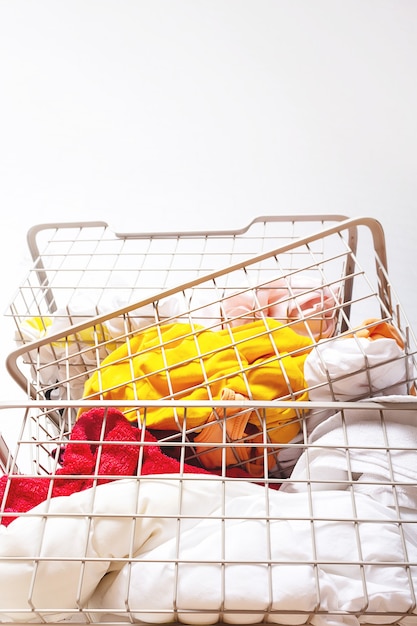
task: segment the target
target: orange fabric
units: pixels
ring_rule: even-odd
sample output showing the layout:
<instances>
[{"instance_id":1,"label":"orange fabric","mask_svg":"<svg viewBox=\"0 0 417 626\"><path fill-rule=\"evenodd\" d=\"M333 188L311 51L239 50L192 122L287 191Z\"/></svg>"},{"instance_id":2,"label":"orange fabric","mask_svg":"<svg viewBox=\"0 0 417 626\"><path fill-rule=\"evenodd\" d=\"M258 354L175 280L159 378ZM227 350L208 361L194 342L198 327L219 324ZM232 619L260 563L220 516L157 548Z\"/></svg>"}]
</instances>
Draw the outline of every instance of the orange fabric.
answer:
<instances>
[{"instance_id":1,"label":"orange fabric","mask_svg":"<svg viewBox=\"0 0 417 626\"><path fill-rule=\"evenodd\" d=\"M198 444L214 443L214 447L196 446L196 451L199 456L199 460L206 469L213 469L243 463L244 469L254 476L259 477L265 475L263 448L252 445L257 443L262 444L263 438L262 434L249 438L246 430L251 412L238 403L247 401L246 397L230 389L224 388L221 395L221 400L237 402L237 406L218 409L213 410L208 420L209 426L205 426L203 430L195 437L194 442ZM268 469L272 468L275 462L272 456L268 454ZM221 443L232 443L237 442L237 446L222 446ZM250 445L246 447L244 437ZM224 435L224 427L226 432Z\"/></svg>"},{"instance_id":2,"label":"orange fabric","mask_svg":"<svg viewBox=\"0 0 417 626\"><path fill-rule=\"evenodd\" d=\"M404 349L404 343L400 334L396 328L391 324L385 321L382 321L377 318L370 318L365 320L359 329L352 332L352 333L343 337L351 337L355 336L369 339L371 341L384 338L394 339L400 348Z\"/></svg>"}]
</instances>

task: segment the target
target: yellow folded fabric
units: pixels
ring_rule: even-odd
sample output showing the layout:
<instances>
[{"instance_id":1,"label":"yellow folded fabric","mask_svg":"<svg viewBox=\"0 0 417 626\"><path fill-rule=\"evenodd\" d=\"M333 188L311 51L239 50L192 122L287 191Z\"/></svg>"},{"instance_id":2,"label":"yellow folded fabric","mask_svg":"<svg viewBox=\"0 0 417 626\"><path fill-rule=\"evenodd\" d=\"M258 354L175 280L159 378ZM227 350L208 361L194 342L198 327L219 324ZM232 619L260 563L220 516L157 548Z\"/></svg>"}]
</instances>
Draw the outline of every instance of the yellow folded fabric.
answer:
<instances>
[{"instance_id":1,"label":"yellow folded fabric","mask_svg":"<svg viewBox=\"0 0 417 626\"><path fill-rule=\"evenodd\" d=\"M300 400L307 400L303 371L304 361L312 345L311 339L296 333L273 319L257 321L234 328L215 331L182 323L175 323L146 329L134 335L104 359L100 367L85 384L84 399L125 400L219 400L225 387L254 400L272 400L281 398ZM184 415L178 416L166 401L163 407L149 408L146 414L146 426L157 429L177 429L181 427ZM193 428L203 425L208 419L212 409L205 407L192 407L187 409L187 428ZM295 415L294 409L273 408L267 414L268 426L281 426L283 421L291 420ZM287 429L277 428L276 435L278 441L289 441L298 431L297 424L290 424ZM132 420L137 419L137 412L125 408L126 417ZM257 421L256 412L251 420Z\"/></svg>"}]
</instances>

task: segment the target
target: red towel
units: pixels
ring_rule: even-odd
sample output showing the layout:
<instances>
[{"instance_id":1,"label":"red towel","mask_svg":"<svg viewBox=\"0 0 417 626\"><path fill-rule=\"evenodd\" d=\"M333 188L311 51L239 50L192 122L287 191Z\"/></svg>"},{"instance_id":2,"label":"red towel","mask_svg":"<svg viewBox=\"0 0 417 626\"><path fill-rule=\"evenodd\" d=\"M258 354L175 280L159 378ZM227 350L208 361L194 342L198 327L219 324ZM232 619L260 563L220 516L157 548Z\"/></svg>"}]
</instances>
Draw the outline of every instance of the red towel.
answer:
<instances>
[{"instance_id":1,"label":"red towel","mask_svg":"<svg viewBox=\"0 0 417 626\"><path fill-rule=\"evenodd\" d=\"M62 463L53 476L32 477L19 475L5 475L0 478L0 494L1 512L14 513L26 512L49 497L64 496L90 488L95 483L102 484L120 477L155 474L178 473L211 474L207 470L187 464L182 464L177 460L168 456L162 452L156 438L146 430L142 431L133 426L118 409L93 408L80 416L72 430L69 442L65 446L62 458ZM237 477L250 478L246 472L237 468L230 468L227 475ZM17 516L3 516L0 522L6 526Z\"/></svg>"}]
</instances>

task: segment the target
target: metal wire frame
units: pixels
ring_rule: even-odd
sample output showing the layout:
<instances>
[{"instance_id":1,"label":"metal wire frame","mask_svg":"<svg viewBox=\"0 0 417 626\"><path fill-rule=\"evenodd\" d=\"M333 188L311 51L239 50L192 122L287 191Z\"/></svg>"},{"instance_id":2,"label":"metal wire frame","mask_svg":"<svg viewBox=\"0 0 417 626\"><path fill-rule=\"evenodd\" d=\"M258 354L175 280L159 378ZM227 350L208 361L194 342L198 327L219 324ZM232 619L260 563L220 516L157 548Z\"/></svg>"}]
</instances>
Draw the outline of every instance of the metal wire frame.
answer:
<instances>
[{"instance_id":1,"label":"metal wire frame","mask_svg":"<svg viewBox=\"0 0 417 626\"><path fill-rule=\"evenodd\" d=\"M157 493L158 475L143 474L147 455L155 447L174 462L177 472L163 478L178 490L173 508L147 514L110 512L111 521L126 522L128 550L111 558L109 568L126 567L128 580L139 562L148 563L134 552L135 531L144 520L173 524L174 554L147 561L151 565L164 564L174 571L169 608L146 606L149 623L166 619L177 624L195 619L229 623L232 619L316 623L317 619L401 623L415 620L416 596L414 545L416 515L402 505L404 491L417 489L416 480L397 476L397 460L414 453L415 445L405 446L392 440L389 417L398 410L399 422L414 424L416 405L411 395L400 400L362 397L363 389L351 403L337 399L336 380L328 379L329 402L307 399L317 388L295 390L291 385L283 352L276 347L270 361L281 367L287 391L272 401L254 397L240 398L236 414L236 403L213 396L195 401L184 398L174 389L174 372L190 363L182 357L170 365L164 332L168 324L187 323L190 329L182 336L198 346L202 327L215 334L220 329L233 339L235 327L244 328L255 319L261 327L256 338L275 344L261 290L269 287L272 280L284 278L288 305L294 302L294 276L314 275L332 295L333 337L318 338L312 333L318 318L295 306L296 316L280 321L281 327L290 332L295 326L312 346L373 328L374 322L363 323L364 316L374 315L394 327L404 345L403 366L405 390L411 393L414 387L415 341L389 279L383 232L377 221L360 217L354 220L339 220L333 226L292 238L276 246L276 238L254 237L242 256L239 237L225 235L225 249L233 240L235 247L227 265L225 253L200 255L201 264L191 268L192 277L177 283L174 265L178 256L173 252L168 269L162 268L164 284L149 284L148 294L101 314L89 315L81 321L65 303L62 314L60 297L88 292L92 284L73 281L73 268L41 265L46 259L40 251L35 251L35 279L28 290L34 296L30 305L13 311L18 326L33 315L47 316L62 322L62 329L20 347L7 358L8 370L27 394L27 401L17 404L2 403L0 410L22 409L22 424L15 445L1 451L8 493L16 479L46 478L51 486L46 496L46 510L30 509L23 514L29 522L46 524L54 519L80 521L90 538L95 524L110 517L93 508L103 480L115 482L128 477L103 471L100 461L108 450L137 451L137 461L130 476L139 503L142 489ZM59 607L73 623L89 623L96 620L113 624L138 620L133 598L127 587L122 609L112 611L101 606L87 607L83 598L85 570L101 559L90 555L88 542L75 558L59 550L52 555L30 554L32 578L25 607L17 621L53 622L56 607L39 605L35 592L41 569L79 562L80 570L74 604ZM139 333L155 331L164 360L162 371L171 386L168 395L157 400L110 396L117 387L102 383L103 361L121 346L127 346L127 363L131 366L137 353L128 350ZM64 476L76 484L89 479L90 508L66 515L55 509L52 486L62 480L63 454L73 444L94 448L97 454L89 473L68 473ZM285 521L306 529L311 549L308 556L276 556L276 526L283 516L274 509L274 492L290 488L304 492L306 507L303 513L286 511ZM378 492L383 488L390 498L389 532L394 533L400 547L395 559L385 560L383 556L367 557L364 536L379 533L380 518L360 511L362 489ZM182 568L219 567L221 584L218 606L198 608L182 605L180 596ZM260 614L259 608L228 607L227 572L238 566L262 568L268 599ZM325 608L321 570L356 571L362 598L353 610ZM287 607L274 608L274 572L295 566L309 568L313 599L307 609L300 598ZM216 444L220 464L202 479L184 469L199 466L200 455L214 443L201 442L197 452L194 435L206 427L191 421L196 407L216 414L221 434ZM255 563L245 555L229 557L227 526L237 521L259 523L264 529L263 556ZM402 574L407 606L375 608L372 597L372 572L378 568ZM191 521L212 525L220 531L218 549L201 561L181 552L183 532ZM227 489L244 482L259 490L264 505L249 518L237 520L228 510ZM196 479L219 488L217 512L207 518L182 507ZM128 423L140 434L137 440L108 440L105 436L109 411L117 409L125 416L132 412L140 419ZM351 549L344 561L321 552L323 526L336 535L342 527L351 534ZM89 410L103 409L103 426L95 438L73 439L74 427ZM176 432L158 432L157 441L145 439L145 433L152 431L152 411L169 407L176 419ZM319 514L315 494L326 492L347 494L350 511ZM236 415L255 414L258 425L256 442L250 431L239 441L230 439L227 427ZM360 411L377 425L378 438L357 440L351 438L351 424ZM241 445L256 452L259 472L255 475L245 473L245 462L228 463L228 454ZM314 440L314 427L338 415L339 438L335 444ZM316 456L336 453L344 468L344 475L316 474ZM385 477L360 476L357 471L357 462L372 454L383 460ZM235 295L254 296L252 310L233 314L227 307ZM305 460L304 472L280 472L279 462L283 452L290 453L294 464ZM270 410L294 411L284 424L269 426ZM78 392L94 374L99 383L95 397ZM290 440L276 441L277 433L289 425L297 426L297 436ZM95 251L89 257L99 275L107 272L102 263L106 256ZM373 368L366 360L362 373L369 382L364 393L377 394L371 387ZM197 351L197 361L223 352L212 347ZM247 380L254 369L241 362L234 372ZM65 225L52 225L60 236L66 232L66 245L74 246ZM167 315L162 303L175 297L177 310ZM1 511L4 521L17 514L7 509L5 497ZM231 341L232 353L238 356L241 338ZM70 259L80 261L80 276L85 275L79 249ZM58 370L60 379L46 381L52 367ZM102 280L99 293L108 294L111 286ZM141 380L133 368L129 384ZM290 352L294 358L303 351L300 346ZM16 565L19 559L8 555L6 561ZM305 284L301 293L308 295L312 289ZM4 612L4 622L16 607ZM174 234L161 241L179 240ZM205 378L198 388L208 387ZM157 270L152 260L151 276ZM271 472L271 457L276 464Z\"/></svg>"},{"instance_id":2,"label":"metal wire frame","mask_svg":"<svg viewBox=\"0 0 417 626\"><path fill-rule=\"evenodd\" d=\"M369 317L391 320L399 327L406 344L411 343L407 321L397 302L393 300L393 291L388 276L384 236L380 223L368 218L341 221L336 225L241 261L201 275L187 282L163 289L141 300L131 300L121 308L116 308L99 315L80 314L81 322L74 323L77 319L70 306L65 307L55 320L56 327L46 327L40 331L41 338L26 344L19 325L18 341L24 344L9 355L6 364L10 374L32 398L43 392L47 399L56 381L49 385L42 381L46 369L56 366L64 371L60 384L68 388L65 398L74 398L74 385L99 368L104 355L129 338L141 327L154 328L180 320L188 323L201 322L209 329L230 328L245 321L245 316L224 312L234 296L253 297L255 301L252 319L265 318L269 313L257 297L278 278L284 281L288 293L283 305L292 304L294 319L281 320L283 324L299 329L300 320L304 327L303 333L311 336L309 325L317 315L305 320L305 312L298 307L291 282L304 276L317 278L321 288L330 290L333 300L329 313L335 317L337 334L345 333ZM302 289L304 297L314 293L314 289L307 283ZM360 254L357 249L359 232L364 233ZM31 374L21 365L22 361L31 364ZM48 347L48 358L42 357L42 349ZM174 310L169 311L169 305L174 300ZM50 292L49 283L41 288ZM77 367L68 369L70 360ZM42 321L49 317L45 315L37 318ZM329 250L324 250L325 244L331 244Z\"/></svg>"},{"instance_id":3,"label":"metal wire frame","mask_svg":"<svg viewBox=\"0 0 417 626\"><path fill-rule=\"evenodd\" d=\"M378 400L365 402L294 403L303 415L303 439L297 444L306 458L319 450L330 451L333 446L309 441L308 422L311 410L340 415L343 437L335 449L345 461L345 478L332 476L331 467L327 476L315 477L307 472L303 478L274 479L265 477L265 484L256 486L265 504L263 510L254 511L248 521L264 527L265 552L256 564L243 553L241 558L228 556L228 525L240 520L230 512L227 497L227 486L245 479L226 476L226 467L217 475L204 477L209 483L218 485L218 510L207 520L182 505L190 496L188 490L197 477L184 472L184 456L179 463L179 473L162 477L178 491L178 498L159 513L152 512L152 523L173 523L174 555L160 554L160 562L135 554L134 541L138 527L148 520L148 513L101 513L95 505L101 479L117 481L126 476L101 474L98 460L91 474L89 507L67 513L55 509L51 492L47 495L44 508L29 510L23 515L36 527L42 519L43 534L38 545L47 545L48 520L61 520L63 525L70 517L93 541L95 524L108 520L127 529L126 545L132 545L125 555L115 555L108 560L108 569L125 567L129 572L138 564L173 568L171 608L145 607L150 625L156 617L179 625L187 615L187 620L218 617L216 624L229 623L242 614L249 624L250 617L259 622L260 609L229 608L227 602L228 586L224 573L238 567L261 567L264 573L266 589L270 588L270 600L263 609L261 619L281 622L290 619L299 623L314 623L317 618L340 620L354 618L363 623L401 623L408 615L411 620L416 609L416 563L412 549L417 521L415 511L404 509L401 500L404 488L417 489L416 479L399 480L396 465L400 453L411 454L412 448L399 448L391 437L389 423L393 412L398 412L400 422L412 424L415 420L416 402ZM84 569L94 565L101 559L91 554L88 541L82 553L70 557L58 542L56 554L31 554L32 582L27 600L27 608L19 611L18 623L24 623L26 617L36 623L53 620L57 610L52 597L50 607L40 604L36 597L37 580L47 568L64 570L77 558L80 565L77 593L73 604L58 607L67 618L76 623L90 623L103 620L115 624L137 620L137 608L127 589L123 609L112 614L108 607L87 607L84 599ZM10 483L16 478L49 477L51 484L58 479L59 456L46 453L48 467L38 463L47 448L68 446L67 434L62 431L51 438L49 431L52 421L46 415L59 409L66 414L78 410L78 403L67 401L57 404L32 401L27 403L1 404L2 411L19 408L24 412L21 434L6 463ZM301 556L295 551L292 559L287 552L279 559L273 547L279 538L276 534L282 519L273 506L275 486L292 483L306 494L306 508L303 514L295 509L292 517L286 512L286 522L307 530L311 538L309 557ZM388 562L377 554L368 555L365 540L367 534L378 533L381 523L379 515L372 516L360 513L363 486L380 492L383 488L392 495L391 518L386 522L402 547L397 558ZM222 573L218 609L185 607L181 603L180 579L182 567L197 571L202 567L218 567ZM286 607L274 608L274 573L279 568L285 572L287 568L309 568L316 599L307 609L300 603ZM362 591L362 600L354 610L325 609L320 571L356 572ZM384 568L386 581L391 570L396 577L401 570L405 582L403 592L409 599L408 609L401 611L386 606L379 610L372 604L373 571ZM220 533L219 555L207 555L204 563L182 553L182 535L191 522L204 522ZM344 562L322 554L323 528L335 537L339 526L349 530L353 541ZM359 410L378 425L381 441L352 441L350 431L351 419ZM386 479L368 477L363 483L355 472L356 459L376 452L385 459ZM336 504L332 513L320 514L317 509L316 493L324 490L331 494L342 491L350 502L349 513L339 512ZM141 457L139 453L139 463L132 477L136 482L135 499L148 498L147 485L158 494L159 476L141 476ZM98 440L83 440L83 444L96 446L105 452L104 428ZM271 403L254 402L252 408L256 407L264 418ZM86 408L103 407L105 417L109 405L82 401ZM0 568L4 560L17 566L20 557L0 556ZM33 461L32 470L23 466L19 474L19 462L31 457ZM149 444L141 438L136 445L143 454ZM81 482L87 476L69 473L68 478ZM131 442L112 441L114 447L131 446ZM4 613L6 624L8 616L16 607L11 606ZM155 403L143 401L142 409L151 408ZM3 510L3 520L15 514ZM220 403L225 410L231 403Z\"/></svg>"},{"instance_id":4,"label":"metal wire frame","mask_svg":"<svg viewBox=\"0 0 417 626\"><path fill-rule=\"evenodd\" d=\"M69 306L73 298L90 298L93 303L91 315L95 315L110 302L135 301L244 260L346 219L340 215L275 215L257 217L242 229L230 230L170 232L114 232L106 222L70 222L34 225L28 232L27 241L33 263L10 305L9 315L17 321L17 330L24 319L36 316L54 316L60 308ZM81 321L76 311L72 312L72 324Z\"/></svg>"}]
</instances>

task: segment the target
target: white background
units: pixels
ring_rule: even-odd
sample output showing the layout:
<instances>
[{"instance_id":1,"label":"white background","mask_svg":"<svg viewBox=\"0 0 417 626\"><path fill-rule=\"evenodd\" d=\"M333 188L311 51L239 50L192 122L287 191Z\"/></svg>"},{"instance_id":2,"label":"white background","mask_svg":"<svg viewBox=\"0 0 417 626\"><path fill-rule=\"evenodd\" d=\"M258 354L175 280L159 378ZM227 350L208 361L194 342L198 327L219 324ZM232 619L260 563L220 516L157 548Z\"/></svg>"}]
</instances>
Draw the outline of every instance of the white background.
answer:
<instances>
[{"instance_id":1,"label":"white background","mask_svg":"<svg viewBox=\"0 0 417 626\"><path fill-rule=\"evenodd\" d=\"M0 0L0 251L1 271L0 310L4 312L29 264L25 240L26 232L33 223L98 219L128 230L179 230L241 227L256 215L300 213L341 213L350 216L367 215L380 218L386 232L390 276L413 326L417 327L416 253L417 159L417 1L411 0ZM19 390L1 369L0 400L19 396ZM7 319L2 317L0 354L1 362L12 347Z\"/></svg>"}]
</instances>

